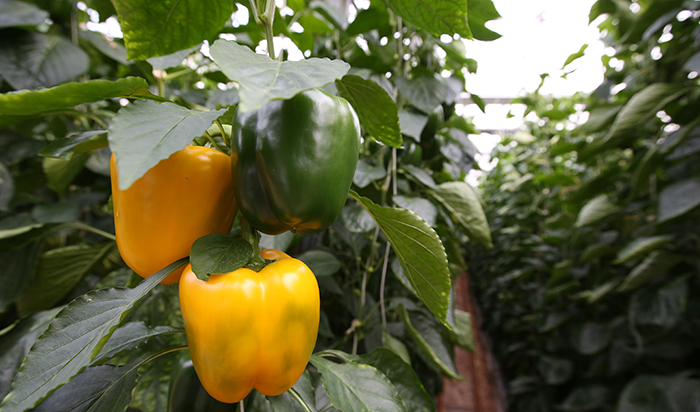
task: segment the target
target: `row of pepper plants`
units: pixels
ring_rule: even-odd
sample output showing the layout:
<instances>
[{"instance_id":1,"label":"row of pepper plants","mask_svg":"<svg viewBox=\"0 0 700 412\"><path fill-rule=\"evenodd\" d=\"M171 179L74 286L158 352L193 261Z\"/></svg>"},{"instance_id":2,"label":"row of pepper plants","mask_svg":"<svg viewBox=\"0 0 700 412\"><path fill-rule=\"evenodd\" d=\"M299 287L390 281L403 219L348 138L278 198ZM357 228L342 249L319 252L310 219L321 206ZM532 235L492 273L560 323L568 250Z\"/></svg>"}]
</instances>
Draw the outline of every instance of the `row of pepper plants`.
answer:
<instances>
[{"instance_id":1,"label":"row of pepper plants","mask_svg":"<svg viewBox=\"0 0 700 412\"><path fill-rule=\"evenodd\" d=\"M478 69L476 61L466 58L463 39L493 40L499 36L484 25L499 16L490 0L332 2L289 0L284 4L262 1L195 0L154 2L142 0L1 0L0 5L0 280L0 411L334 411L435 411L444 376L461 380L453 361L454 347L473 348L469 313L454 309L454 280L466 267L460 247L468 241L491 245L490 233L478 194L464 180L476 153L467 135L479 132L455 112L456 100L465 90L465 75ZM274 303L314 306L317 312L289 311L278 322L244 317L240 313L259 310L252 301L232 309L225 302L244 300L242 295L218 296L195 291L207 278L248 266L272 278L283 272L283 261L314 274L279 297ZM289 135L285 145L268 142L267 160L283 169L267 209L245 179L254 163L247 134L257 125ZM261 365L286 368L293 352L307 357L288 385L294 387L279 395L262 379L248 392ZM320 163L308 136L319 134L325 148L349 147L351 165L340 155ZM215 166L186 175L197 180L196 193L181 183L182 171L207 156ZM94 30L94 25L117 18L124 38L108 38ZM196 227L214 219L209 231L183 252L175 252ZM346 108L343 113L313 112L324 98ZM299 210L310 211L304 222L278 222ZM233 220L230 192L224 190L233 183L240 211ZM291 44L307 58L289 62L285 44ZM260 348L253 337L277 335L278 340ZM338 210L329 212L321 206L331 197L340 201ZM258 279L252 272L237 272L235 279ZM329 127L330 117L350 121ZM269 107L288 108L265 116ZM279 214L268 228L270 210ZM170 199L150 205L146 198ZM212 390L223 379L228 386ZM299 260L283 258L285 251Z\"/></svg>"},{"instance_id":2,"label":"row of pepper plants","mask_svg":"<svg viewBox=\"0 0 700 412\"><path fill-rule=\"evenodd\" d=\"M513 411L641 411L674 412L697 410L700 404L700 383L697 366L700 359L700 238L700 167L699 102L700 40L698 28L700 3L676 1L599 1L594 4L589 19L597 20L606 46L604 82L590 95L554 98L534 93L519 99L538 119L502 141L492 154L500 160L482 183L487 215L493 231L493 250L468 246L470 271L495 355L499 360ZM568 62L585 53L585 48Z\"/></svg>"}]
</instances>

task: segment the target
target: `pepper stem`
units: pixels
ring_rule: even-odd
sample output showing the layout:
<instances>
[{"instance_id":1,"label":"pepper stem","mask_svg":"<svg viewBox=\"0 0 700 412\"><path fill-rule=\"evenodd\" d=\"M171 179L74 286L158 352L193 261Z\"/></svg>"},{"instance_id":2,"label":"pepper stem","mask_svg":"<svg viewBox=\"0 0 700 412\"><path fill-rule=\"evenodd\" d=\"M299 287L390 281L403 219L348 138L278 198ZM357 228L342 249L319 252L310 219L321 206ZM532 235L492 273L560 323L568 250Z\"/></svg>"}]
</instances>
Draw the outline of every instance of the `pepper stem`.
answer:
<instances>
[{"instance_id":1,"label":"pepper stem","mask_svg":"<svg viewBox=\"0 0 700 412\"><path fill-rule=\"evenodd\" d=\"M265 259L260 255L259 243L260 239L260 235L258 231L250 225L245 218L241 217L240 222L241 230L241 234L242 238L252 246L253 250L253 256L249 262L250 265L255 266L265 266L267 263Z\"/></svg>"}]
</instances>

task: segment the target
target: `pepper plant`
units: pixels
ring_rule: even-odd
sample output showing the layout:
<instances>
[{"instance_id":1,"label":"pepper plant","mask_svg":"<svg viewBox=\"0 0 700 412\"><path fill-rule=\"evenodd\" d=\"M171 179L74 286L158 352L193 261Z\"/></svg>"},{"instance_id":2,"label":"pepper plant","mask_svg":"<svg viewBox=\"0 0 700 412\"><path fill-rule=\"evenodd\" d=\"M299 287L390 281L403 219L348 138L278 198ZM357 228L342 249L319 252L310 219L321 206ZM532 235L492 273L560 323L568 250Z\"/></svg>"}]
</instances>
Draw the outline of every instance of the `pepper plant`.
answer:
<instances>
[{"instance_id":1,"label":"pepper plant","mask_svg":"<svg viewBox=\"0 0 700 412\"><path fill-rule=\"evenodd\" d=\"M483 182L483 192L494 242L492 251L469 245L467 259L487 330L507 384L512 411L648 411L669 412L696 410L700 404L698 371L700 302L698 220L700 213L698 114L700 92L697 79L700 57L698 42L699 2L663 1L618 2L599 0L591 9L591 21L598 19L608 53L602 58L606 69L605 80L590 96L553 98L534 93L519 99L538 120L503 140L493 153L500 161Z\"/></svg>"},{"instance_id":2,"label":"pepper plant","mask_svg":"<svg viewBox=\"0 0 700 412\"><path fill-rule=\"evenodd\" d=\"M454 309L453 279L465 269L461 247L468 240L490 245L490 231L477 193L463 181L476 152L467 135L478 133L470 122L455 113L456 99L465 89L465 74L476 70L476 62L465 57L464 39L493 40L499 36L483 24L499 16L490 0L332 2L291 0L277 8L273 1L199 1L89 0L84 2L0 0L0 133L3 151L0 157L0 275L4 285L0 293L0 411L100 411L105 410L176 411L193 407L178 391L190 386L201 410L227 409L253 411L435 411L442 375L459 379L451 354L455 345L472 348L470 314ZM121 207L110 193L139 186L139 181L187 146L206 146L231 156L237 117L318 88L348 101L361 125L361 143L352 185L338 218L324 231L303 237L290 232L262 236L239 214L228 234L207 235L194 242L189 258L197 277L230 272L240 267L268 264L254 249L275 248L299 258L312 270L321 289L319 332L309 365L291 390L279 396L265 396L253 390L238 404L220 405L205 395L191 372L177 285L158 284L181 269L188 257L164 264L144 280L124 264L115 241L114 220ZM177 228L187 216L201 217L206 202L180 210L181 204L174 200L147 213L162 219L151 231ZM133 237L147 260L155 245L182 240L175 236ZM124 39L106 37L90 28L111 18L118 19ZM321 184L313 193L290 193L285 202L324 197ZM197 300L198 312L223 317L214 302ZM279 355L268 348L258 348L260 359ZM337 190L334 174L327 172L328 190ZM290 62L291 48L307 58ZM117 164L110 181L110 159L113 154ZM171 222L167 210L184 212ZM148 190L167 190L167 175L163 184ZM212 175L213 182L230 178ZM299 176L285 176L292 184Z\"/></svg>"}]
</instances>

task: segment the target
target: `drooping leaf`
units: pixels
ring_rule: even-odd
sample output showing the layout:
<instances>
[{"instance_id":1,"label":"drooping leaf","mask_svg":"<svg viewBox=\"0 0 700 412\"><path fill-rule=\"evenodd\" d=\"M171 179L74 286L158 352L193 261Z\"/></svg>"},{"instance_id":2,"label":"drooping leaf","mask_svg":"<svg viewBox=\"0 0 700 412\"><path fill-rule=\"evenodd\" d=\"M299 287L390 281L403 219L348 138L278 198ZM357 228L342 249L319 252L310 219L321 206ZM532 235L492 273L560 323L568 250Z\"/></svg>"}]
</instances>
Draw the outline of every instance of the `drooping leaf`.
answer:
<instances>
[{"instance_id":1,"label":"drooping leaf","mask_svg":"<svg viewBox=\"0 0 700 412\"><path fill-rule=\"evenodd\" d=\"M401 264L405 276L410 282L420 299L433 314L442 322L446 323L446 315L449 304L449 296L451 280L444 246L433 229L413 212L405 209L384 207L375 204L369 199L362 197L351 191L351 195L370 213L386 236Z\"/></svg>"},{"instance_id":2,"label":"drooping leaf","mask_svg":"<svg viewBox=\"0 0 700 412\"><path fill-rule=\"evenodd\" d=\"M353 179L353 183L360 188L364 188L372 182L376 180L385 178L387 173L385 168L377 166L373 166L369 164L364 160L360 159L357 164L357 165Z\"/></svg>"},{"instance_id":3,"label":"drooping leaf","mask_svg":"<svg viewBox=\"0 0 700 412\"><path fill-rule=\"evenodd\" d=\"M396 86L401 95L414 106L426 114L430 114L439 104L445 100L448 94L448 87L444 79L436 75L432 76L423 76L411 79L400 77L396 79Z\"/></svg>"},{"instance_id":4,"label":"drooping leaf","mask_svg":"<svg viewBox=\"0 0 700 412\"><path fill-rule=\"evenodd\" d=\"M407 411L397 391L386 376L375 368L369 365L350 362L338 364L313 354L310 361L319 371L324 386L333 406L344 412L386 412Z\"/></svg>"},{"instance_id":5,"label":"drooping leaf","mask_svg":"<svg viewBox=\"0 0 700 412\"><path fill-rule=\"evenodd\" d=\"M45 331L51 321L62 308L58 307L48 311L38 312L24 318L11 330L5 335L0 342L0 385L0 399L5 397L10 391L12 380L30 349L39 336Z\"/></svg>"},{"instance_id":6,"label":"drooping leaf","mask_svg":"<svg viewBox=\"0 0 700 412\"><path fill-rule=\"evenodd\" d=\"M119 20L124 37L128 60L144 60L150 57L166 55L198 44L205 40L216 36L230 18L233 11L233 3L223 0L187 0L181 1L169 0L156 2L144 0L114 0L114 6L119 16Z\"/></svg>"},{"instance_id":7,"label":"drooping leaf","mask_svg":"<svg viewBox=\"0 0 700 412\"><path fill-rule=\"evenodd\" d=\"M156 57L151 57L146 60L154 69L159 70L165 70L174 67L179 66L187 56L200 49L201 45L199 43L195 46L164 55Z\"/></svg>"},{"instance_id":8,"label":"drooping leaf","mask_svg":"<svg viewBox=\"0 0 700 412\"><path fill-rule=\"evenodd\" d=\"M439 368L441 372L454 379L463 379L457 371L454 362L438 329L439 324L433 321L426 315L418 311L409 312L403 305L398 305L398 311L407 332L427 359Z\"/></svg>"},{"instance_id":9,"label":"drooping leaf","mask_svg":"<svg viewBox=\"0 0 700 412\"><path fill-rule=\"evenodd\" d=\"M0 39L0 53L3 57L0 61L0 72L2 76L15 90L30 89L36 89L40 87L51 87L68 81L88 70L89 66L89 59L86 53L79 47L66 38L59 36L26 31L16 31L3 35Z\"/></svg>"},{"instance_id":10,"label":"drooping leaf","mask_svg":"<svg viewBox=\"0 0 700 412\"><path fill-rule=\"evenodd\" d=\"M112 59L122 64L127 65L133 64L133 62L126 60L126 50L124 46L112 40L108 40L104 35L87 30L82 30L78 32L80 37L87 40L101 52Z\"/></svg>"},{"instance_id":11,"label":"drooping leaf","mask_svg":"<svg viewBox=\"0 0 700 412\"><path fill-rule=\"evenodd\" d=\"M121 190L126 190L139 178L151 168L174 153L182 149L192 141L193 137L202 135L212 122L224 113L225 109L204 112L196 110L192 110L170 103L159 104L151 101L145 101L128 105L120 110L111 122L108 133L109 144L116 157L119 173L119 186Z\"/></svg>"},{"instance_id":12,"label":"drooping leaf","mask_svg":"<svg viewBox=\"0 0 700 412\"><path fill-rule=\"evenodd\" d=\"M617 212L620 208L609 200L606 195L601 195L589 201L580 211L575 224L576 227L581 227L593 224Z\"/></svg>"},{"instance_id":13,"label":"drooping leaf","mask_svg":"<svg viewBox=\"0 0 700 412\"><path fill-rule=\"evenodd\" d=\"M95 363L108 359L118 354L123 351L132 349L154 337L177 333L184 333L184 331L166 326L158 326L154 328L149 328L143 321L137 322L130 322L116 329L94 360Z\"/></svg>"},{"instance_id":14,"label":"drooping leaf","mask_svg":"<svg viewBox=\"0 0 700 412\"><path fill-rule=\"evenodd\" d=\"M470 238L488 247L493 247L490 230L485 214L478 195L470 185L464 182L447 182L438 186L437 190L431 192L432 196L442 205L456 223L458 223Z\"/></svg>"},{"instance_id":15,"label":"drooping leaf","mask_svg":"<svg viewBox=\"0 0 700 412\"><path fill-rule=\"evenodd\" d=\"M344 207L341 213L341 217L343 220L348 231L355 233L365 233L375 229L377 225L377 223L369 212L359 205L351 205Z\"/></svg>"},{"instance_id":16,"label":"drooping leaf","mask_svg":"<svg viewBox=\"0 0 700 412\"><path fill-rule=\"evenodd\" d=\"M495 40L501 37L501 35L489 29L485 25L486 22L497 19L501 17L495 7L492 0L468 0L468 24L475 40L490 41Z\"/></svg>"},{"instance_id":17,"label":"drooping leaf","mask_svg":"<svg viewBox=\"0 0 700 412\"><path fill-rule=\"evenodd\" d=\"M335 274L342 267L341 263L332 253L322 250L309 250L298 256L297 259L303 261L317 277L324 276L329 276Z\"/></svg>"},{"instance_id":18,"label":"drooping leaf","mask_svg":"<svg viewBox=\"0 0 700 412\"><path fill-rule=\"evenodd\" d=\"M346 75L335 82L339 95L349 101L357 113L362 127L367 131L370 136L383 143L400 149L402 140L397 106L387 92L373 80L367 80L355 75Z\"/></svg>"},{"instance_id":19,"label":"drooping leaf","mask_svg":"<svg viewBox=\"0 0 700 412\"><path fill-rule=\"evenodd\" d=\"M4 115L34 115L75 106L81 104L95 102L106 99L121 97L128 98L148 99L160 101L168 101L150 93L146 80L139 77L126 77L115 81L101 80L92 80L82 83L68 83L48 89L42 89L34 91L29 90L0 94L0 112Z\"/></svg>"},{"instance_id":20,"label":"drooping leaf","mask_svg":"<svg viewBox=\"0 0 700 412\"><path fill-rule=\"evenodd\" d=\"M23 314L50 308L75 287L78 283L89 271L95 265L105 258L106 254L116 246L113 241L106 244L93 246L79 245L72 245L47 251L40 259L35 278L19 298L17 303L19 312Z\"/></svg>"},{"instance_id":21,"label":"drooping leaf","mask_svg":"<svg viewBox=\"0 0 700 412\"><path fill-rule=\"evenodd\" d=\"M472 34L468 21L468 2L465 0L446 1L430 0L419 1L421 0L387 0L386 2L389 6L395 12L409 23L438 37L443 34L452 35L456 33L465 38L472 39Z\"/></svg>"},{"instance_id":22,"label":"drooping leaf","mask_svg":"<svg viewBox=\"0 0 700 412\"><path fill-rule=\"evenodd\" d=\"M209 275L225 274L236 270L246 265L253 256L253 249L250 244L239 236L235 237L219 233L214 233L198 239L192 245L190 258L193 272L202 280L208 280Z\"/></svg>"},{"instance_id":23,"label":"drooping leaf","mask_svg":"<svg viewBox=\"0 0 700 412\"><path fill-rule=\"evenodd\" d=\"M107 131L103 130L97 130L95 131L89 131L59 139L46 146L39 151L38 156L59 158L61 159L70 160L74 154L87 152L103 148L108 146Z\"/></svg>"},{"instance_id":24,"label":"drooping leaf","mask_svg":"<svg viewBox=\"0 0 700 412\"><path fill-rule=\"evenodd\" d=\"M566 60L563 66L562 65L562 70L571 63L576 60L584 56L585 51L588 47L588 44L584 44L580 49L579 51L571 54Z\"/></svg>"},{"instance_id":25,"label":"drooping leaf","mask_svg":"<svg viewBox=\"0 0 700 412\"><path fill-rule=\"evenodd\" d=\"M658 221L663 222L681 216L700 205L700 179L696 178L690 178L673 184L663 189L659 196L658 217Z\"/></svg>"},{"instance_id":26,"label":"drooping leaf","mask_svg":"<svg viewBox=\"0 0 700 412\"><path fill-rule=\"evenodd\" d=\"M663 251L656 250L652 252L627 275L617 290L625 291L634 289L646 283L655 278L663 275L680 261L680 256Z\"/></svg>"},{"instance_id":27,"label":"drooping leaf","mask_svg":"<svg viewBox=\"0 0 700 412\"><path fill-rule=\"evenodd\" d=\"M386 328L382 328L382 343L384 347L390 350L400 357L406 364L411 365L410 356L408 350L403 342L396 338L392 336Z\"/></svg>"},{"instance_id":28,"label":"drooping leaf","mask_svg":"<svg viewBox=\"0 0 700 412\"><path fill-rule=\"evenodd\" d=\"M256 54L247 47L226 40L217 40L211 45L210 52L214 60L229 79L239 83L239 89L240 103L237 109L243 112L248 112L260 109L266 102L277 99L288 99L302 91L322 86L343 76L350 68L348 64L339 60L334 60L314 58L300 61L286 61L282 62L273 60L266 55Z\"/></svg>"},{"instance_id":29,"label":"drooping leaf","mask_svg":"<svg viewBox=\"0 0 700 412\"><path fill-rule=\"evenodd\" d=\"M651 251L655 250L673 240L673 236L667 235L662 236L655 236L636 239L623 248L618 254L616 259L613 263L618 264L648 256Z\"/></svg>"},{"instance_id":30,"label":"drooping leaf","mask_svg":"<svg viewBox=\"0 0 700 412\"><path fill-rule=\"evenodd\" d=\"M405 109L401 109L398 113L401 132L406 135L420 141L421 133L428 121L428 116L417 111Z\"/></svg>"},{"instance_id":31,"label":"drooping leaf","mask_svg":"<svg viewBox=\"0 0 700 412\"><path fill-rule=\"evenodd\" d=\"M41 24L49 17L49 13L40 9L34 5L23 1L8 0L0 1L0 28L23 26L33 26Z\"/></svg>"},{"instance_id":32,"label":"drooping leaf","mask_svg":"<svg viewBox=\"0 0 700 412\"><path fill-rule=\"evenodd\" d=\"M92 152L84 152L71 157L71 159L67 160L59 158L44 158L42 164L48 182L47 186L59 194L62 195L68 187L82 170Z\"/></svg>"},{"instance_id":33,"label":"drooping leaf","mask_svg":"<svg viewBox=\"0 0 700 412\"><path fill-rule=\"evenodd\" d=\"M470 313L463 311L459 309L455 309L454 313L455 323L454 331L455 343L462 348L473 353L475 352L475 347L472 322Z\"/></svg>"},{"instance_id":34,"label":"drooping leaf","mask_svg":"<svg viewBox=\"0 0 700 412\"><path fill-rule=\"evenodd\" d=\"M183 258L146 279L133 289L119 288L95 290L77 298L60 311L47 330L38 339L27 356L12 385L11 391L3 401L0 412L22 412L36 405L88 366L104 345L123 318L131 309L135 303L145 296L161 281L187 261Z\"/></svg>"},{"instance_id":35,"label":"drooping leaf","mask_svg":"<svg viewBox=\"0 0 700 412\"><path fill-rule=\"evenodd\" d=\"M432 176L424 169L411 165L401 165L401 168L421 183L427 187L433 189L437 189L437 185L434 180Z\"/></svg>"}]
</instances>

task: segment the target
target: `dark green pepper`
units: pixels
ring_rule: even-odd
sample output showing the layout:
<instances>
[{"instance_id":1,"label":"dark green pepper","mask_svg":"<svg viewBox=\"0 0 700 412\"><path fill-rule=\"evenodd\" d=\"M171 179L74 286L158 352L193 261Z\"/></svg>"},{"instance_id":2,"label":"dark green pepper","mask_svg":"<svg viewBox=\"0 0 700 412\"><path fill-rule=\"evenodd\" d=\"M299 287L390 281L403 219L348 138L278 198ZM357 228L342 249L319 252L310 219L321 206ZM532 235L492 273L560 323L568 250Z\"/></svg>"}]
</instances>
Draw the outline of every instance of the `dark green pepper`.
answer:
<instances>
[{"instance_id":1,"label":"dark green pepper","mask_svg":"<svg viewBox=\"0 0 700 412\"><path fill-rule=\"evenodd\" d=\"M251 226L267 234L277 234L290 230L301 235L317 233L330 226L340 213L345 203L358 160L360 140L360 127L358 118L350 104L346 100L329 94L319 89L312 89L300 93L288 100L278 100L270 102L257 111L246 113L236 112L233 123L231 145L232 172L234 189L240 211Z\"/></svg>"},{"instance_id":2,"label":"dark green pepper","mask_svg":"<svg viewBox=\"0 0 700 412\"><path fill-rule=\"evenodd\" d=\"M168 412L239 412L239 407L237 403L231 404L219 402L206 392L197 375L195 369L191 360L182 360L179 368L171 380L171 386L168 401Z\"/></svg>"}]
</instances>

